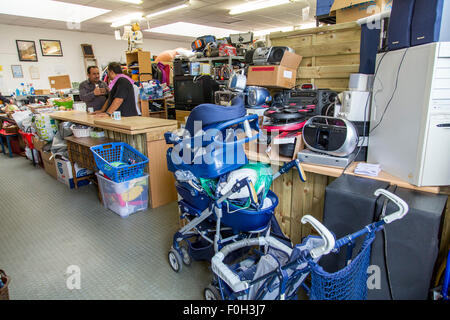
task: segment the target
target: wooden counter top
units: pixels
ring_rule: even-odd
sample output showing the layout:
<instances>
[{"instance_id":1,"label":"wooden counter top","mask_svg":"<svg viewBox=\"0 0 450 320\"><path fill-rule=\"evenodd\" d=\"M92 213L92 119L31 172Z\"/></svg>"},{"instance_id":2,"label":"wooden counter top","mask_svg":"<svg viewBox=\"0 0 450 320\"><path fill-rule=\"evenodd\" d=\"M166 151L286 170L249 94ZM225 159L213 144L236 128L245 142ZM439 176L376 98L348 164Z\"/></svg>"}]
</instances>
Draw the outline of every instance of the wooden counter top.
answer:
<instances>
[{"instance_id":1,"label":"wooden counter top","mask_svg":"<svg viewBox=\"0 0 450 320\"><path fill-rule=\"evenodd\" d=\"M359 162L354 162L347 169L345 173L351 175L382 181L388 182L392 185L396 185L399 187L437 194L440 193L440 187L418 187L410 184L402 180L383 171L381 171L377 177L368 176L355 174L354 171ZM305 163L301 163L304 171L318 174L333 177L339 177L343 172L343 168L332 167ZM259 152L246 150L247 157L251 161L255 161L273 164L273 165L282 166L286 162L292 161L290 158L279 156L269 158L267 154Z\"/></svg>"},{"instance_id":2,"label":"wooden counter top","mask_svg":"<svg viewBox=\"0 0 450 320\"><path fill-rule=\"evenodd\" d=\"M61 111L59 112L50 113L50 117L57 120L67 121L88 126L100 128L132 135L152 132L152 129L177 125L177 120L170 120L155 118L135 116L137 117L124 117L120 120L114 120L105 116L91 115L82 111Z\"/></svg>"}]
</instances>

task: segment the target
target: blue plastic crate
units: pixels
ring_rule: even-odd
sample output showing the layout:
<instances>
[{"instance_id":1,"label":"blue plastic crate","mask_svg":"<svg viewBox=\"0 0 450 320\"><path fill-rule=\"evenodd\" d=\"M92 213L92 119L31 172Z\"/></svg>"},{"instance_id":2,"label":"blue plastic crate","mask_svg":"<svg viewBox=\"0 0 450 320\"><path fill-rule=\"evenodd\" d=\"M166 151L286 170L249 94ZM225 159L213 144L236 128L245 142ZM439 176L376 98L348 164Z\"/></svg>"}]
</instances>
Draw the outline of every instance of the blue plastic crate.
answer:
<instances>
[{"instance_id":1,"label":"blue plastic crate","mask_svg":"<svg viewBox=\"0 0 450 320\"><path fill-rule=\"evenodd\" d=\"M124 182L144 175L144 168L148 162L148 158L127 144L122 142L116 142L112 143L102 144L90 148L94 156L97 167L101 171L114 182Z\"/></svg>"}]
</instances>

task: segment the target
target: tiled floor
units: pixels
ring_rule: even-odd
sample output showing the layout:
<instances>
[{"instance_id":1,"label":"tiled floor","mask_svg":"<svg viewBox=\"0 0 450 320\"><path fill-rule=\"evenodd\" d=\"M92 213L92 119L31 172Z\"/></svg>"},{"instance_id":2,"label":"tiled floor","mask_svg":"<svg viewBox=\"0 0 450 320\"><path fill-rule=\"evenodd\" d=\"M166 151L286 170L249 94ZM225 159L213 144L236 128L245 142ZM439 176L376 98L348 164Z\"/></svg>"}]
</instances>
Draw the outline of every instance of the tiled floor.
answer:
<instances>
[{"instance_id":1,"label":"tiled floor","mask_svg":"<svg viewBox=\"0 0 450 320\"><path fill-rule=\"evenodd\" d=\"M63 184L55 180L41 169L33 167L30 161L17 156L11 159L0 153L0 269L4 269L12 279L9 290L11 299L203 299L203 289L211 280L211 272L207 264L194 261L190 267L186 267L178 274L172 271L167 260L167 253L170 248L173 234L178 229L178 211L175 203L153 210L139 212L124 219L103 207L97 198L95 186L89 185L76 190L71 190ZM67 284L76 284L76 278L74 273L67 274L67 268L73 265L79 267L81 289L68 289Z\"/></svg>"}]
</instances>

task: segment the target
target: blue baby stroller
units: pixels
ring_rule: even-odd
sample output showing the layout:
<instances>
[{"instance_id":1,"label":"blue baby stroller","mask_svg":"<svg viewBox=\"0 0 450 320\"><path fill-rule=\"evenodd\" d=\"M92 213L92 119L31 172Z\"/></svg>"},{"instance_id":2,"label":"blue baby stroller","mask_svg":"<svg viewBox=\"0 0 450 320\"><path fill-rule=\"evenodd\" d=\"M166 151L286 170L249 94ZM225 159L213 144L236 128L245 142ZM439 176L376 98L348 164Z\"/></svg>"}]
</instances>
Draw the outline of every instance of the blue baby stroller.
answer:
<instances>
[{"instance_id":1,"label":"blue baby stroller","mask_svg":"<svg viewBox=\"0 0 450 320\"><path fill-rule=\"evenodd\" d=\"M168 169L174 173L179 198L178 202L181 218L186 219L187 224L174 234L172 247L168 254L169 262L174 271L179 272L184 264L189 265L193 259L210 261L213 255L225 245L243 239L253 238L263 233L270 233L271 225L277 222L273 215L278 202L277 196L269 190L272 180L296 166L303 181L305 176L298 160L287 163L273 176L269 165L249 163L242 145L258 138L259 130L258 117L254 115L247 115L242 98L233 99L233 105L228 107L209 104L200 105L193 109L187 121L184 132L166 132L165 137L167 144L174 144L167 150L167 159Z\"/></svg>"},{"instance_id":2,"label":"blue baby stroller","mask_svg":"<svg viewBox=\"0 0 450 320\"><path fill-rule=\"evenodd\" d=\"M375 191L375 196L384 195L398 206L399 210L377 222L369 225L355 233L342 238L336 241L331 232L312 216L307 215L302 218L301 223L310 223L320 236L309 236L300 244L293 247L271 235L250 239L246 239L224 246L212 259L212 269L214 273L214 280L204 291L205 299L212 300L226 299L235 300L254 300L297 299L297 293L300 286L304 289L311 299L318 300L364 300L367 295L367 270L369 266L371 246L376 234L384 225L402 218L409 210L406 203L395 195L383 189ZM319 261L322 256L332 253L337 253L343 246L347 246L347 266L335 273L329 273L320 268ZM238 262L228 263L224 262L227 256L239 250L254 246L265 250L255 249L253 254L242 257ZM355 239L364 235L366 237L356 257L352 258L352 254ZM311 273L311 282L310 289L304 282Z\"/></svg>"}]
</instances>

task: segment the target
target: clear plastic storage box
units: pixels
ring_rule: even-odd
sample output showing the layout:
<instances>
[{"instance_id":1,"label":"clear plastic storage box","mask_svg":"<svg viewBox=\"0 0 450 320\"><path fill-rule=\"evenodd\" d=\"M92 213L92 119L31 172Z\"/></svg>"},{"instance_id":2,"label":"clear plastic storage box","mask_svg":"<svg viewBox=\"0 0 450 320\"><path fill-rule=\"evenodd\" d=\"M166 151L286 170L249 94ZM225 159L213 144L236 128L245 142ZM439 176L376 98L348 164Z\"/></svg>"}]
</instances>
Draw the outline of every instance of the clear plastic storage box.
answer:
<instances>
[{"instance_id":1,"label":"clear plastic storage box","mask_svg":"<svg viewBox=\"0 0 450 320\"><path fill-rule=\"evenodd\" d=\"M127 181L118 183L110 180L96 173L98 180L99 187L102 197L104 206L122 217L126 217L135 212L145 210L148 208L148 175L137 178Z\"/></svg>"}]
</instances>

